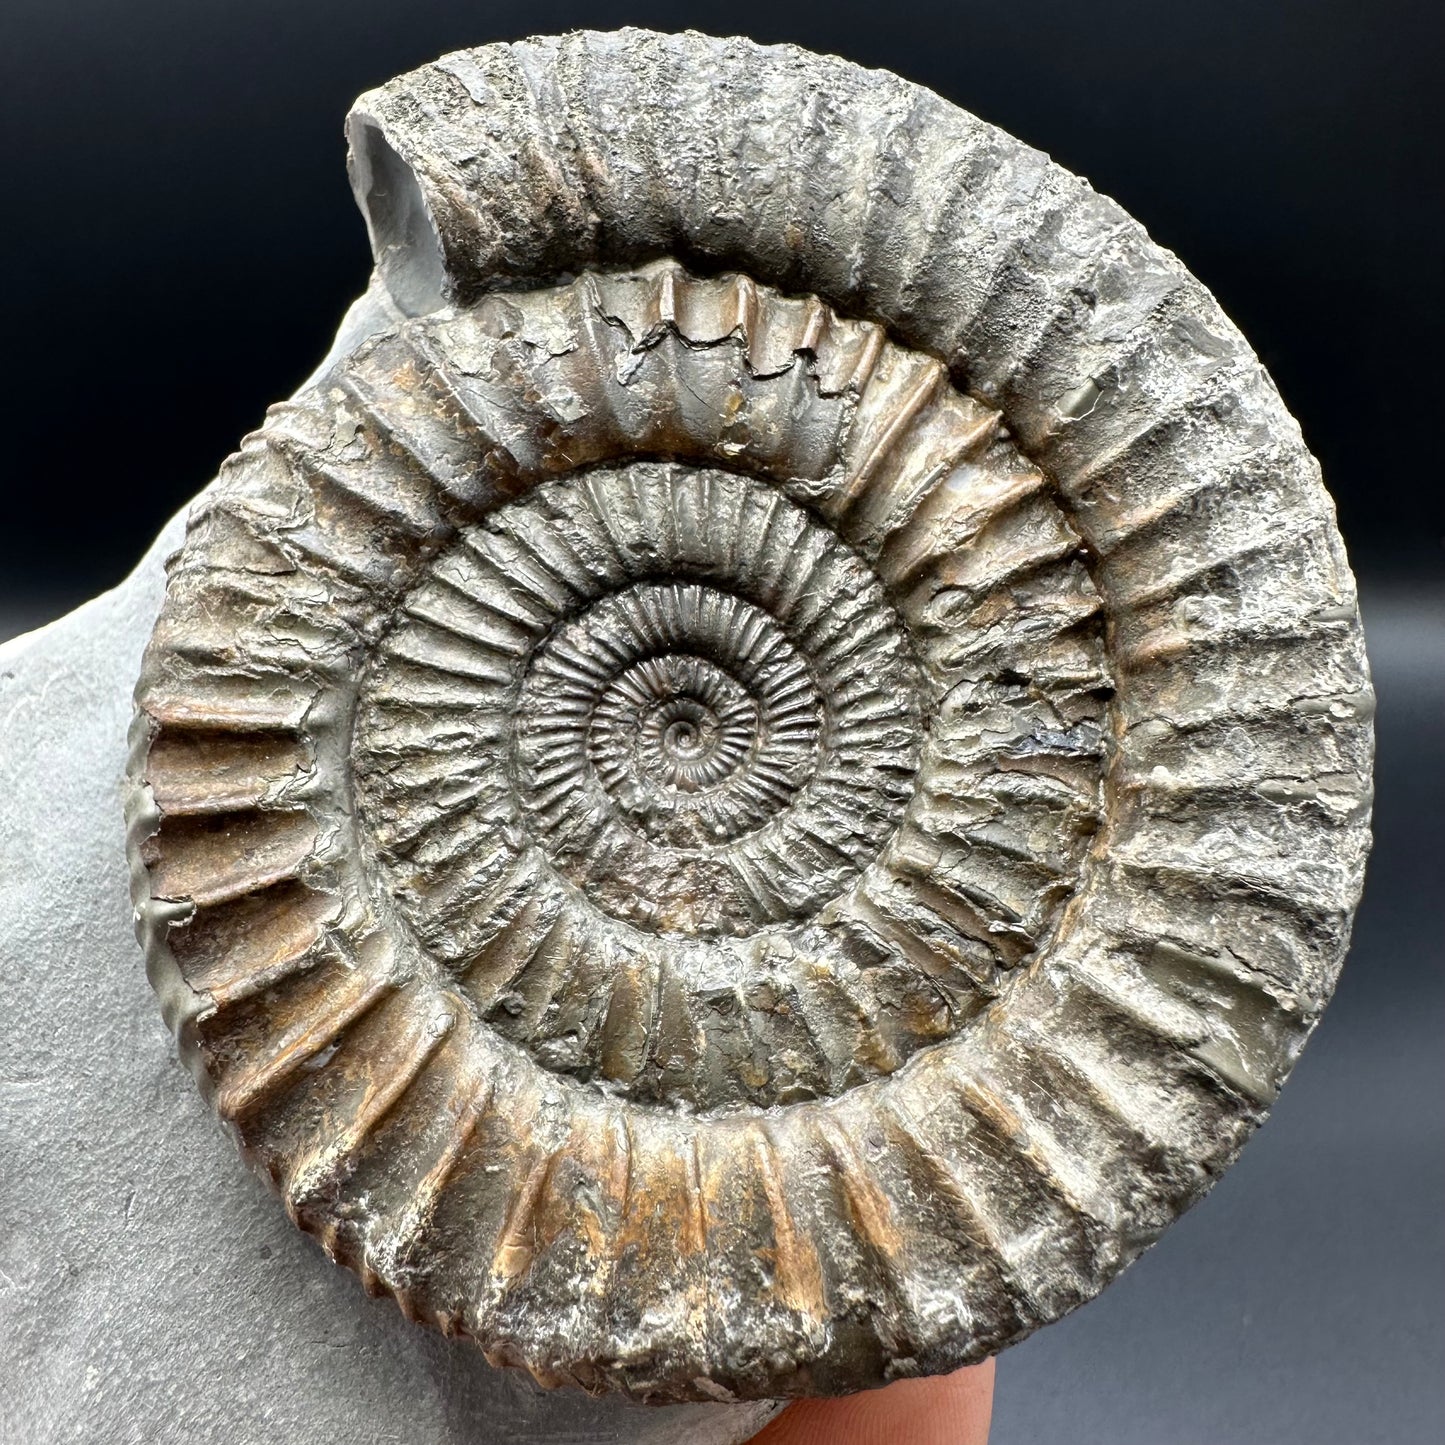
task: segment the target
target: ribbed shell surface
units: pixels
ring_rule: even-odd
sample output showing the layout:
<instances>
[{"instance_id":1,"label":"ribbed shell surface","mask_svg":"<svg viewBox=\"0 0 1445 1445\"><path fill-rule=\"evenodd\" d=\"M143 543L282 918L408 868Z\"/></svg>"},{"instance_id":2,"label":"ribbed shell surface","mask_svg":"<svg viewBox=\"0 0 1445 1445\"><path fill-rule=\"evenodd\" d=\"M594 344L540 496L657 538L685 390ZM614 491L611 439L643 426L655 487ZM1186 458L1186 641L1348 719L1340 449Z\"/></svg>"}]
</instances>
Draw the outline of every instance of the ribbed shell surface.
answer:
<instances>
[{"instance_id":1,"label":"ribbed shell surface","mask_svg":"<svg viewBox=\"0 0 1445 1445\"><path fill-rule=\"evenodd\" d=\"M1368 851L1371 697L1352 582L1317 466L1258 360L1206 290L1117 207L1031 149L911 83L786 47L631 31L528 41L450 55L361 98L350 120L354 181L398 318L338 358L245 442L195 508L138 688L130 827L139 927L166 1015L218 1109L304 1229L417 1320L462 1333L541 1380L663 1401L835 1393L975 1362L1092 1297L1212 1183L1262 1118L1335 983Z\"/></svg>"}]
</instances>

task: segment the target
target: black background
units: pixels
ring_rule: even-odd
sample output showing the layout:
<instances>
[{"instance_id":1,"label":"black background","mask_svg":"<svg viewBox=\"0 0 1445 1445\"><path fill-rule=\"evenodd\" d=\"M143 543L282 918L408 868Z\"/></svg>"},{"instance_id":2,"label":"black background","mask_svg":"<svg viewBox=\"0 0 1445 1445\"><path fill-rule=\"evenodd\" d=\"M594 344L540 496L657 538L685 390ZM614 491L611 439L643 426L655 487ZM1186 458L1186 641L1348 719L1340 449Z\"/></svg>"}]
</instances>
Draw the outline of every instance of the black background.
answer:
<instances>
[{"instance_id":1,"label":"black background","mask_svg":"<svg viewBox=\"0 0 1445 1445\"><path fill-rule=\"evenodd\" d=\"M948 3L459 3L447 0L0 0L0 264L6 309L0 392L0 637L62 611L123 577L167 517L210 478L224 455L312 370L370 269L364 231L345 182L341 120L357 92L452 48L576 26L632 23L788 40L900 72L1040 147L1120 201L1212 288L1264 358L1324 466L1358 574L1381 704L1377 845L1353 955L1335 1002L1268 1126L1209 1199L1091 1307L1007 1354L1001 1364L995 1445L1365 1445L1423 1445L1445 1437L1442 1367L1445 968L1440 941L1445 802L1445 480L1442 473L1442 90L1445 26L1440 0L952 0Z\"/></svg>"},{"instance_id":2,"label":"black background","mask_svg":"<svg viewBox=\"0 0 1445 1445\"><path fill-rule=\"evenodd\" d=\"M310 372L370 268L364 232L345 183L341 119L358 92L450 48L533 33L630 22L792 41L899 71L1045 150L1119 200L1211 287L1260 352L1324 466L1356 564L1368 576L1445 567L1445 515L1435 435L1441 418L1442 202L1439 113L1445 42L1440 0L1014 0L1010 3L791 3L466 3L432 0L4 0L0 7L0 133L4 138L0 272L7 280L0 580L62 608L121 577L167 517L207 480L242 434Z\"/></svg>"}]
</instances>

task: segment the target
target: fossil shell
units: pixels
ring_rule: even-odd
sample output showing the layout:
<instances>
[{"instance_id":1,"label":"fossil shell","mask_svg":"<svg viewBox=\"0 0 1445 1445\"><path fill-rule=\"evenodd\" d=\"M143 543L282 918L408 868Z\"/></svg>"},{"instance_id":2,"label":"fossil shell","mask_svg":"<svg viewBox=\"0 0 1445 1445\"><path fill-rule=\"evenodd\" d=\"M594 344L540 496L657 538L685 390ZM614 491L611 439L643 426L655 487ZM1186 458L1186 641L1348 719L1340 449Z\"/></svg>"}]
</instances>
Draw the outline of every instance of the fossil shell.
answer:
<instances>
[{"instance_id":1,"label":"fossil shell","mask_svg":"<svg viewBox=\"0 0 1445 1445\"><path fill-rule=\"evenodd\" d=\"M1260 365L1206 292L1114 206L1023 145L896 77L745 41L627 32L502 45L448 57L364 97L351 118L353 174L396 312L268 417L196 505L140 680L131 815L139 925L166 1014L216 1105L300 1225L414 1318L462 1333L541 1380L664 1400L836 1392L976 1361L1090 1298L1211 1183L1260 1120L1334 983L1367 850L1370 697L1352 585L1317 469Z\"/></svg>"}]
</instances>

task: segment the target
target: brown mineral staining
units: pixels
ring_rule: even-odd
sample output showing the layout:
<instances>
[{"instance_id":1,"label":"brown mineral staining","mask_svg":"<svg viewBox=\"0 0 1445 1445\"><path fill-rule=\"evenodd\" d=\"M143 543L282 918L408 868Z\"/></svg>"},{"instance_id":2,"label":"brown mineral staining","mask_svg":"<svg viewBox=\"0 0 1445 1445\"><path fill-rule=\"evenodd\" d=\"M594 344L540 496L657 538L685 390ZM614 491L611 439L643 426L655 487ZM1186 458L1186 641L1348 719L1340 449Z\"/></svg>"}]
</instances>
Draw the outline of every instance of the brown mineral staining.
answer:
<instances>
[{"instance_id":1,"label":"brown mineral staining","mask_svg":"<svg viewBox=\"0 0 1445 1445\"><path fill-rule=\"evenodd\" d=\"M1258 364L1206 292L1113 206L999 132L888 75L746 42L628 33L525 42L451 56L364 97L352 119L353 171L393 305L249 438L198 503L139 682L131 834L140 929L164 1008L222 1112L303 1229L405 1311L553 1384L673 1401L842 1391L973 1362L1088 1299L1210 1184L1258 1121L1327 996L1343 951L1367 843L1368 687L1351 589L1315 467Z\"/></svg>"}]
</instances>

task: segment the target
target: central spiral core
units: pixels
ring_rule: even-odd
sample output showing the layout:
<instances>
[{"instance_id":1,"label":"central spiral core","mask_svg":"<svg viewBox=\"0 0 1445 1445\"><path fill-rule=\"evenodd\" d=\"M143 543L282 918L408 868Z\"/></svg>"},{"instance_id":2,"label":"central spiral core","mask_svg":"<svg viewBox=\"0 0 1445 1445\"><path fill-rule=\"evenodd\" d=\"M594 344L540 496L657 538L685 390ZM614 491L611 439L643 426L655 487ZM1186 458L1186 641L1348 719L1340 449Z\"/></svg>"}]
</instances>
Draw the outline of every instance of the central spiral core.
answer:
<instances>
[{"instance_id":1,"label":"central spiral core","mask_svg":"<svg viewBox=\"0 0 1445 1445\"><path fill-rule=\"evenodd\" d=\"M918 705L916 683L896 619L868 567L804 512L761 484L725 474L686 473L652 496L634 472L587 484L599 518L641 499L642 535L627 543L628 567L642 578L575 578L590 594L554 624L523 665L513 716L513 784L521 818L550 865L602 914L649 933L698 938L738 936L810 916L870 860L893 826L910 789L918 742L907 726ZM751 506L763 507L788 544L771 573L748 557L740 527ZM826 595L789 579L784 558L800 545L842 572ZM887 689L883 713L897 719L880 727L880 686ZM563 501L561 489L540 504Z\"/></svg>"},{"instance_id":2,"label":"central spiral core","mask_svg":"<svg viewBox=\"0 0 1445 1445\"><path fill-rule=\"evenodd\" d=\"M656 657L645 659L611 682L597 706L589 742L593 765L620 806L643 814L632 800L655 784L673 793L693 794L722 783L756 752L760 716L756 704L734 677L702 657Z\"/></svg>"},{"instance_id":3,"label":"central spiral core","mask_svg":"<svg viewBox=\"0 0 1445 1445\"><path fill-rule=\"evenodd\" d=\"M524 812L553 865L604 911L643 929L688 934L744 933L785 915L786 901L763 894L748 869L761 855L729 847L770 826L781 836L791 829L783 816L819 772L826 708L804 658L767 611L733 593L700 583L643 583L602 598L550 635L533 658L519 697L517 738L518 786ZM765 849L777 840L764 836L754 846ZM845 696L832 711L846 716Z\"/></svg>"}]
</instances>

